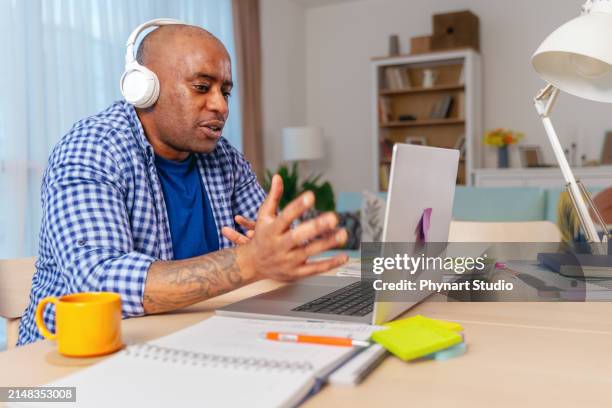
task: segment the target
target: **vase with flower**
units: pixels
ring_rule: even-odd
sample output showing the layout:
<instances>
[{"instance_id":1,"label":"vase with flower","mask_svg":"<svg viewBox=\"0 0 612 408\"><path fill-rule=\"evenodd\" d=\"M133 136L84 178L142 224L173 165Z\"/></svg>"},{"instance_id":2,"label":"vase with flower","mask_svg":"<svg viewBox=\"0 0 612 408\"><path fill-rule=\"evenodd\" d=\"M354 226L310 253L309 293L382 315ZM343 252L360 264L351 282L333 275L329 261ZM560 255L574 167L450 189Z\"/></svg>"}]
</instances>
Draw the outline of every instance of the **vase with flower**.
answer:
<instances>
[{"instance_id":1,"label":"vase with flower","mask_svg":"<svg viewBox=\"0 0 612 408\"><path fill-rule=\"evenodd\" d=\"M523 133L502 128L498 128L485 133L484 144L498 148L498 168L509 168L509 146L515 144L524 137Z\"/></svg>"}]
</instances>

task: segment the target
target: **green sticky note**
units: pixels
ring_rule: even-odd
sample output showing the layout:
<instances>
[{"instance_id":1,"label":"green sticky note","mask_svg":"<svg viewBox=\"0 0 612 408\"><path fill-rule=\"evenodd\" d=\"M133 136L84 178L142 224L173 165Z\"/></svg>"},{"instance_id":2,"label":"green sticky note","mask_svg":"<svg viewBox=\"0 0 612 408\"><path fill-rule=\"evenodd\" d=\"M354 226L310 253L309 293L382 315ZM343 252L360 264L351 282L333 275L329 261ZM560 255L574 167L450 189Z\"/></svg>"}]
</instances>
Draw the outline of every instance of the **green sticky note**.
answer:
<instances>
[{"instance_id":1,"label":"green sticky note","mask_svg":"<svg viewBox=\"0 0 612 408\"><path fill-rule=\"evenodd\" d=\"M420 315L416 315L416 316L387 323L383 325L391 328L404 327L412 325L417 325L438 328L459 332L463 331L463 327L457 323L443 320L427 318L427 317Z\"/></svg>"},{"instance_id":2,"label":"green sticky note","mask_svg":"<svg viewBox=\"0 0 612 408\"><path fill-rule=\"evenodd\" d=\"M387 350L401 359L406 361L416 359L463 342L463 337L455 331L443 328L411 323L403 326L392 327L374 332L372 335L372 340L383 346Z\"/></svg>"}]
</instances>

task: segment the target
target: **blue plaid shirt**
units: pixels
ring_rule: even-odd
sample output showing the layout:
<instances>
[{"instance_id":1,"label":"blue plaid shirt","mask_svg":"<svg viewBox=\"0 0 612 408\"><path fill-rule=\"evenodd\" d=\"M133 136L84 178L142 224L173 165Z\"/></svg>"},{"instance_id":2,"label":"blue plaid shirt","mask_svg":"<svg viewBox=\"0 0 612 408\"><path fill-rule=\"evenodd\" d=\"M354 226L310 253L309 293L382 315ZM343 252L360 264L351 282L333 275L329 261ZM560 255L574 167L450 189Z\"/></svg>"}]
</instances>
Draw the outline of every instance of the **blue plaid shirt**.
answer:
<instances>
[{"instance_id":1,"label":"blue plaid shirt","mask_svg":"<svg viewBox=\"0 0 612 408\"><path fill-rule=\"evenodd\" d=\"M39 239L39 253L28 306L21 321L18 345L26 344L42 338L36 327L34 317L37 304L45 296L60 296L74 292L101 291L117 292L121 295L123 318L144 315L143 300L144 287L149 266L154 260L173 260L173 250L166 208L154 160L154 152L145 135L134 108L123 101L118 101L101 113L77 122L52 151L42 183L41 198L43 215ZM197 154L199 170L213 209L214 218L219 231L219 248L226 248L233 244L220 234L223 225L243 230L232 220L237 213L254 219L265 195L245 158L222 137L215 150L208 154ZM53 305L48 305L42 317L51 331L55 330L55 311Z\"/></svg>"}]
</instances>

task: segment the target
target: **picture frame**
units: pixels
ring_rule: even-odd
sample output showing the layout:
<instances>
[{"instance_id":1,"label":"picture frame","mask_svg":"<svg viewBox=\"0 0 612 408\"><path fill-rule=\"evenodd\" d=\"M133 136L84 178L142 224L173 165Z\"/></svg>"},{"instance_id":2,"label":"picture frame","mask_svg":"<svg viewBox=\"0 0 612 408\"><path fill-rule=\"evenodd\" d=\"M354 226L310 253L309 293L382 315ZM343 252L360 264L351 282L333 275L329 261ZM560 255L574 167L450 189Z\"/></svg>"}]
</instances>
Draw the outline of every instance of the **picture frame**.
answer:
<instances>
[{"instance_id":1,"label":"picture frame","mask_svg":"<svg viewBox=\"0 0 612 408\"><path fill-rule=\"evenodd\" d=\"M456 149L460 151L460 156L461 158L465 157L465 144L466 142L465 135L462 135L458 137L456 142L454 146L454 149Z\"/></svg>"},{"instance_id":2,"label":"picture frame","mask_svg":"<svg viewBox=\"0 0 612 408\"><path fill-rule=\"evenodd\" d=\"M601 157L601 164L604 165L608 164L612 164L612 131L608 131L605 136L604 143L602 150Z\"/></svg>"},{"instance_id":3,"label":"picture frame","mask_svg":"<svg viewBox=\"0 0 612 408\"><path fill-rule=\"evenodd\" d=\"M540 146L534 145L527 145L525 146L519 146L519 150L521 165L521 167L526 168L540 167L544 167L543 158Z\"/></svg>"},{"instance_id":4,"label":"picture frame","mask_svg":"<svg viewBox=\"0 0 612 408\"><path fill-rule=\"evenodd\" d=\"M425 137L421 136L407 136L405 139L405 143L408 144L416 145L427 146L427 140Z\"/></svg>"}]
</instances>

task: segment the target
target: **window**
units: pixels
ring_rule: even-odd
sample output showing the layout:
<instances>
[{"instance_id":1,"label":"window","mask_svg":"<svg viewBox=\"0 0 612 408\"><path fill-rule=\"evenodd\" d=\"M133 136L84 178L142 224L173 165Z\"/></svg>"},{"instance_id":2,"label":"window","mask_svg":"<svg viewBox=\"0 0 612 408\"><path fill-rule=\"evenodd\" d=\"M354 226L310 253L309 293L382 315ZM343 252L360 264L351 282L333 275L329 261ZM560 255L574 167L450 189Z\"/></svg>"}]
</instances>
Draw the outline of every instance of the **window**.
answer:
<instances>
[{"instance_id":1,"label":"window","mask_svg":"<svg viewBox=\"0 0 612 408\"><path fill-rule=\"evenodd\" d=\"M132 30L141 23L154 18L169 17L204 27L218 37L225 45L235 63L231 0L179 0L167 1L145 0L134 1L116 0L9 0L0 2L0 15L4 16L0 31L5 40L0 42L0 53L6 57L0 67L0 86L3 91L0 101L0 224L0 258L36 255L38 230L40 223L40 184L50 151L62 135L66 133L74 122L99 111L121 97L118 84L124 66L125 42ZM235 147L241 150L241 134L239 90L236 86L230 100L230 117L223 133Z\"/></svg>"}]
</instances>

